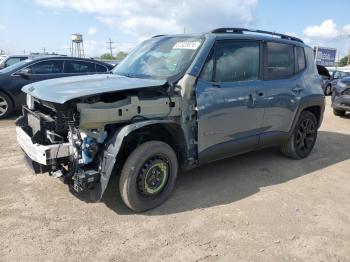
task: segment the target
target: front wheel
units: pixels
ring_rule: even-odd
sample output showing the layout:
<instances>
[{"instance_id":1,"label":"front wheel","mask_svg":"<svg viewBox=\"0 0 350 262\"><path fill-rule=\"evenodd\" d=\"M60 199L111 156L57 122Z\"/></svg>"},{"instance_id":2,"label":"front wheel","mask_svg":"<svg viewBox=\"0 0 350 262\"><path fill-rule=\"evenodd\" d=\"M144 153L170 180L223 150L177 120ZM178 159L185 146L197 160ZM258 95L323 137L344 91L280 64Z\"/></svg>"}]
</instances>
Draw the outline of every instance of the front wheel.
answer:
<instances>
[{"instance_id":1,"label":"front wheel","mask_svg":"<svg viewBox=\"0 0 350 262\"><path fill-rule=\"evenodd\" d=\"M144 143L136 148L127 159L122 169L119 182L119 189L124 203L131 209L137 212L142 212L156 207L163 203L170 195L173 190L176 181L178 169L178 161L174 150L166 143L159 141L150 141Z\"/></svg>"},{"instance_id":2,"label":"front wheel","mask_svg":"<svg viewBox=\"0 0 350 262\"><path fill-rule=\"evenodd\" d=\"M308 111L303 111L300 116L298 121L292 134L288 141L282 146L281 150L283 154L289 157L296 159L301 159L306 157L309 155L313 148L317 138L317 131L318 125L317 120L314 114Z\"/></svg>"}]
</instances>

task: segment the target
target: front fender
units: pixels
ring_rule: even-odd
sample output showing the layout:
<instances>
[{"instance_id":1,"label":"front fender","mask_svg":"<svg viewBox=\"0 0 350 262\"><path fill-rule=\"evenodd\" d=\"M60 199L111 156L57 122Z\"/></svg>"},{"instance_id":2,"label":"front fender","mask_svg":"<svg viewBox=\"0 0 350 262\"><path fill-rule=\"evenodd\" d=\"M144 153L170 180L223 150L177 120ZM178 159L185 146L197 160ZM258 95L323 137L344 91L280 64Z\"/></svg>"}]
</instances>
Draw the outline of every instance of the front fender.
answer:
<instances>
[{"instance_id":1,"label":"front fender","mask_svg":"<svg viewBox=\"0 0 350 262\"><path fill-rule=\"evenodd\" d=\"M92 193L91 197L95 202L101 199L106 189L115 166L119 152L123 144L124 138L134 131L143 127L156 124L172 124L176 122L169 120L146 120L144 121L138 122L123 126L114 133L105 143L104 147L104 151L100 154L98 166L99 166L100 178L100 182L98 186L90 192Z\"/></svg>"}]
</instances>

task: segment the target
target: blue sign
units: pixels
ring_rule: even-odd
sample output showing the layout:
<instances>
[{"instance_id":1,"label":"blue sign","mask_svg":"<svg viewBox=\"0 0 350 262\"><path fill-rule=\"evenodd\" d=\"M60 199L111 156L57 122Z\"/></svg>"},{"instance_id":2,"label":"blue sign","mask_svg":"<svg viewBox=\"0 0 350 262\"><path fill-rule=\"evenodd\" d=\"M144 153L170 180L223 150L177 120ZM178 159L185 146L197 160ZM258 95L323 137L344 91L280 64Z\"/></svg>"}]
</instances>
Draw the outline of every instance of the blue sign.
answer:
<instances>
[{"instance_id":1,"label":"blue sign","mask_svg":"<svg viewBox=\"0 0 350 262\"><path fill-rule=\"evenodd\" d=\"M316 49L316 55L316 64L326 66L333 66L335 65L336 55L337 50L333 48L319 47L314 48Z\"/></svg>"}]
</instances>

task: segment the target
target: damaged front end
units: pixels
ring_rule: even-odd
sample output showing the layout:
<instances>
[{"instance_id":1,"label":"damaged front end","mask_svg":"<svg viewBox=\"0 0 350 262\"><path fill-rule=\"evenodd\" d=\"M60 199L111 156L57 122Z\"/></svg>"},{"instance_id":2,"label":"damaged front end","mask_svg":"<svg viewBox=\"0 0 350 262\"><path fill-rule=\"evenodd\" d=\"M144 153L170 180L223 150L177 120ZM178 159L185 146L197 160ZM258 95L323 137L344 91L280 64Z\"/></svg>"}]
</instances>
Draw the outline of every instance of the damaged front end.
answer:
<instances>
[{"instance_id":1,"label":"damaged front end","mask_svg":"<svg viewBox=\"0 0 350 262\"><path fill-rule=\"evenodd\" d=\"M93 199L97 200L101 198L116 165L117 158L125 137L135 130L153 124L178 123L181 115L181 97L176 95L169 96L159 95L148 95L141 92L134 92L130 94L113 93L78 99L61 104L43 101L28 95L27 100L27 105L23 107L23 114L16 122L17 140L25 154L27 161L36 174L48 172L52 175L61 178L77 192L88 190L94 193Z\"/></svg>"}]
</instances>

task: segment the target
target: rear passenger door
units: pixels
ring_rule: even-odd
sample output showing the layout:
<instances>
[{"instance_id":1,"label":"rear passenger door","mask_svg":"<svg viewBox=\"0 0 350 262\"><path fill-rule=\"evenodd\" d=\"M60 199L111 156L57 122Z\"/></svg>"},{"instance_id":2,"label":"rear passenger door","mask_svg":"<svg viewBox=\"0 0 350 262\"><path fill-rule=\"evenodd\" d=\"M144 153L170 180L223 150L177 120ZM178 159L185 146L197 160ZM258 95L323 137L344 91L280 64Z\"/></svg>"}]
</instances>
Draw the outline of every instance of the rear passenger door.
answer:
<instances>
[{"instance_id":1,"label":"rear passenger door","mask_svg":"<svg viewBox=\"0 0 350 262\"><path fill-rule=\"evenodd\" d=\"M264 131L261 135L260 146L269 146L275 144L279 144L286 136L291 127L300 100L304 91L305 83L304 84L303 72L306 68L306 61L304 48L288 44L275 42L266 42L264 56L264 78L266 94L265 95L265 114L263 124Z\"/></svg>"},{"instance_id":2,"label":"rear passenger door","mask_svg":"<svg viewBox=\"0 0 350 262\"><path fill-rule=\"evenodd\" d=\"M196 90L197 104L198 134L198 146L199 158L201 162L206 162L255 149L258 144L264 111L263 104L263 85L260 79L260 43L257 41L225 41L223 42L218 42L208 59L197 82Z\"/></svg>"}]
</instances>

